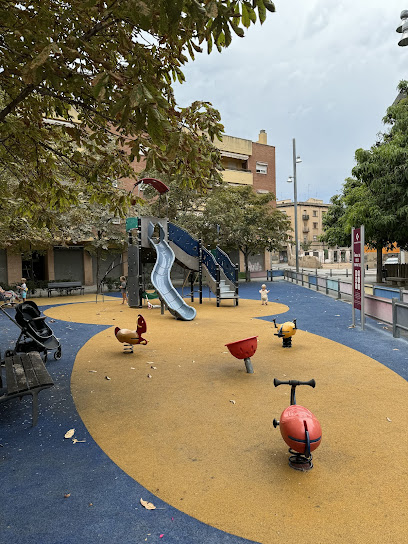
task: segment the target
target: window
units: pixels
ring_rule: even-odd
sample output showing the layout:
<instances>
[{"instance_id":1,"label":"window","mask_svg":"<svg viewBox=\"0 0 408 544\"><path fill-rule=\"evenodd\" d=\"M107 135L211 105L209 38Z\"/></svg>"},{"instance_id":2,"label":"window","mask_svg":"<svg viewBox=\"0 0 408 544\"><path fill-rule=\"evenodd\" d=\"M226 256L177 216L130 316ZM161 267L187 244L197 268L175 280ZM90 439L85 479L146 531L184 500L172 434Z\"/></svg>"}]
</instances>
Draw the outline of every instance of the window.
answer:
<instances>
[{"instance_id":1,"label":"window","mask_svg":"<svg viewBox=\"0 0 408 544\"><path fill-rule=\"evenodd\" d=\"M313 228L316 229L318 228L318 223L317 222L313 222Z\"/></svg>"},{"instance_id":2,"label":"window","mask_svg":"<svg viewBox=\"0 0 408 544\"><path fill-rule=\"evenodd\" d=\"M317 241L318 239L317 235L313 235L313 241Z\"/></svg>"},{"instance_id":3,"label":"window","mask_svg":"<svg viewBox=\"0 0 408 544\"><path fill-rule=\"evenodd\" d=\"M317 217L318 213L317 210L313 210L313 217Z\"/></svg>"},{"instance_id":4,"label":"window","mask_svg":"<svg viewBox=\"0 0 408 544\"><path fill-rule=\"evenodd\" d=\"M256 172L262 174L267 174L267 163L257 162L256 163Z\"/></svg>"}]
</instances>

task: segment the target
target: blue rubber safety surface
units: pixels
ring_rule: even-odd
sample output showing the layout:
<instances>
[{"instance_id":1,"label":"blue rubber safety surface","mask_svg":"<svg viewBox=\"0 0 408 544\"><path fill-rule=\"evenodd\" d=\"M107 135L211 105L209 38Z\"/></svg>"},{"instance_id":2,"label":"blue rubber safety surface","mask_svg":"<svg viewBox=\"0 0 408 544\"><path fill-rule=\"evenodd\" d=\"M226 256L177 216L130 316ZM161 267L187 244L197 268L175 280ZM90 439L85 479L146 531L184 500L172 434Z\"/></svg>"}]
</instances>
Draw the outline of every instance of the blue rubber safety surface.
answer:
<instances>
[{"instance_id":1,"label":"blue rubber safety surface","mask_svg":"<svg viewBox=\"0 0 408 544\"><path fill-rule=\"evenodd\" d=\"M39 393L39 421L37 427L31 428L31 397L24 397L21 402L15 399L0 404L0 468L1 474L0 541L16 544L83 544L87 543L126 544L160 543L175 544L244 544L250 541L223 532L198 521L160 500L132 479L111 461L93 440L78 415L70 391L70 377L76 354L88 339L108 327L99 325L87 325L47 319L49 324L62 344L62 360L56 361L50 356L47 367L56 385ZM261 318L270 321L276 316L278 322L296 319L299 328L341 343L372 357L408 380L407 340L394 338L384 325L368 318L365 332L358 326L351 330L351 305L284 281L267 282L270 302L286 304L290 309L287 313ZM18 337L20 330L0 312L0 350L3 355ZM240 298L258 299L261 282L240 285ZM75 437L86 442L74 444L63 437L70 428L75 428ZM140 505L140 498L154 503L157 509L149 512Z\"/></svg>"}]
</instances>

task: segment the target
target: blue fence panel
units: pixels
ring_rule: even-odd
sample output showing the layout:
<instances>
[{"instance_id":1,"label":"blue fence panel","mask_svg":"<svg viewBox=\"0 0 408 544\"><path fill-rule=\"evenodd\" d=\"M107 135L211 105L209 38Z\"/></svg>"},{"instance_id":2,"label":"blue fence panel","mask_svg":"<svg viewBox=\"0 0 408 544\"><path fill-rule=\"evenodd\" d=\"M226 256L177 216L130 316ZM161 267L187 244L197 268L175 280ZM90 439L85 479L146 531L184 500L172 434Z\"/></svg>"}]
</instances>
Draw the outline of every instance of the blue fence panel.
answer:
<instances>
[{"instance_id":1,"label":"blue fence panel","mask_svg":"<svg viewBox=\"0 0 408 544\"><path fill-rule=\"evenodd\" d=\"M180 227L170 222L168 224L168 235L169 241L173 242L189 255L198 258L199 256L199 242L190 235L187 231Z\"/></svg>"},{"instance_id":2,"label":"blue fence panel","mask_svg":"<svg viewBox=\"0 0 408 544\"><path fill-rule=\"evenodd\" d=\"M374 286L373 289L373 295L379 297L391 299L394 298L400 299L400 290L398 289L393 288L381 287Z\"/></svg>"},{"instance_id":3,"label":"blue fence panel","mask_svg":"<svg viewBox=\"0 0 408 544\"><path fill-rule=\"evenodd\" d=\"M316 277L316 276L309 275L309 281L310 285L316 285L317 282Z\"/></svg>"},{"instance_id":4,"label":"blue fence panel","mask_svg":"<svg viewBox=\"0 0 408 544\"><path fill-rule=\"evenodd\" d=\"M338 281L339 280L333 280L327 279L327 287L329 290L338 291L339 286Z\"/></svg>"},{"instance_id":5,"label":"blue fence panel","mask_svg":"<svg viewBox=\"0 0 408 544\"><path fill-rule=\"evenodd\" d=\"M216 280L217 276L217 264L214 257L211 252L210 252L205 248L203 247L202 249L203 263L214 280Z\"/></svg>"},{"instance_id":6,"label":"blue fence panel","mask_svg":"<svg viewBox=\"0 0 408 544\"><path fill-rule=\"evenodd\" d=\"M226 276L230 281L235 282L236 280L236 267L232 262L227 254L217 246L215 250L215 258L218 264L220 265Z\"/></svg>"},{"instance_id":7,"label":"blue fence panel","mask_svg":"<svg viewBox=\"0 0 408 544\"><path fill-rule=\"evenodd\" d=\"M268 280L273 278L276 277L283 277L285 272L284 269L277 269L275 270L267 270L267 278Z\"/></svg>"}]
</instances>

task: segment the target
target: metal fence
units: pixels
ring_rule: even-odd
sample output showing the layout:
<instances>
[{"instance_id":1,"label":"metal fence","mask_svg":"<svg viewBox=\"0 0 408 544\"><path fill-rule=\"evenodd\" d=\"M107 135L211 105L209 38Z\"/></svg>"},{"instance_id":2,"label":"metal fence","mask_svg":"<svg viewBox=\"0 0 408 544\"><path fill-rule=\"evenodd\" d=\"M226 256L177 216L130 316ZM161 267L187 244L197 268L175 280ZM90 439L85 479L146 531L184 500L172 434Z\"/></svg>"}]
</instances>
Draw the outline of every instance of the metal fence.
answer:
<instances>
[{"instance_id":1,"label":"metal fence","mask_svg":"<svg viewBox=\"0 0 408 544\"><path fill-rule=\"evenodd\" d=\"M408 303L392 299L392 313L393 335L395 337L401 337L401 331L408 332Z\"/></svg>"},{"instance_id":2,"label":"metal fence","mask_svg":"<svg viewBox=\"0 0 408 544\"><path fill-rule=\"evenodd\" d=\"M394 337L400 337L402 331L408 334L408 290L401 288L395 288L379 285L371 285L367 284L365 287L364 299L365 303L365 315L392 325ZM284 269L284 279L305 287L339 299L346 299L351 300L352 294L352 286L351 281L345 281L302 271L298 272L290 269Z\"/></svg>"}]
</instances>

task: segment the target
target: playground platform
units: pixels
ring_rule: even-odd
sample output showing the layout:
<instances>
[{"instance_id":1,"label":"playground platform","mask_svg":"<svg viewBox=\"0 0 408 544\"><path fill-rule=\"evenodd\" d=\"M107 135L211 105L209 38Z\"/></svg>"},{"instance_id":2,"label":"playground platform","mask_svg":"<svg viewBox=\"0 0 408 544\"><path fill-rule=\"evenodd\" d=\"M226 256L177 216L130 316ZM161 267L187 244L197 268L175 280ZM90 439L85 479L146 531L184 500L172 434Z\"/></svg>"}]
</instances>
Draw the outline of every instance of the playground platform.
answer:
<instances>
[{"instance_id":1,"label":"playground platform","mask_svg":"<svg viewBox=\"0 0 408 544\"><path fill-rule=\"evenodd\" d=\"M97 543L106 544L229 544L291 542L402 544L406 538L408 502L407 490L408 359L407 340L394 338L387 325L367 318L366 330L351 327L351 305L285 281L266 282L270 290L268 306L261 306L259 291L261 282L240 285L240 304L216 306L214 297L191 303L198 313L193 321L179 321L157 309L131 309L111 295L96 303L94 294L36 300L62 346L62 359L48 361L47 368L56 386L41 392L38 426L31 427L31 398L0 404L0 465L1 475L0 542L51 544ZM272 423L289 403L290 389L273 387L273 379L316 380L316 388L301 387L296 391L297 403L310 408L322 424L322 444L313 454L314 469L304 473L289 468L287 447ZM148 345L134 345L134 353L125 353L113 333L115 327L135 328L139 311L146 320ZM244 362L233 358L224 344L255 335L259 346L251 359L255 374L246 373ZM296 319L298 328L291 349L282 349L282 340L274 336L273 317L279 323ZM14 344L19 332L7 318L0 316L2 354ZM149 510L141 500L156 506ZM74 428L71 438L64 436Z\"/></svg>"}]
</instances>

